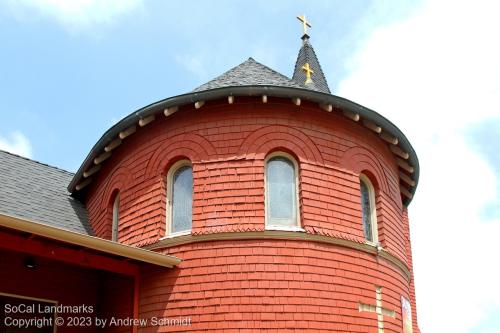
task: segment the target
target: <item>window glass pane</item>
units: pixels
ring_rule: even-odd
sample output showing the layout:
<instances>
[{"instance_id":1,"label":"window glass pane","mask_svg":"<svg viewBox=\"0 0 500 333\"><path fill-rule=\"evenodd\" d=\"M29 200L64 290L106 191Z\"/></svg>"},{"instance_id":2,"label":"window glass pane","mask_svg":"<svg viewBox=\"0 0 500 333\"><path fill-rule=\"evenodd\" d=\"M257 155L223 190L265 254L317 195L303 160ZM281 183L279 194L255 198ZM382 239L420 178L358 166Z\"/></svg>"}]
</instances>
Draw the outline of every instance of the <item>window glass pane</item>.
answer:
<instances>
[{"instance_id":1,"label":"window glass pane","mask_svg":"<svg viewBox=\"0 0 500 333\"><path fill-rule=\"evenodd\" d=\"M113 207L113 211L112 230L112 239L113 241L117 241L118 237L118 233L119 215L119 194L117 194L114 201Z\"/></svg>"},{"instance_id":2,"label":"window glass pane","mask_svg":"<svg viewBox=\"0 0 500 333\"><path fill-rule=\"evenodd\" d=\"M192 223L192 199L193 185L192 166L183 166L176 171L173 177L172 200L172 233L183 231L190 230Z\"/></svg>"},{"instance_id":3,"label":"window glass pane","mask_svg":"<svg viewBox=\"0 0 500 333\"><path fill-rule=\"evenodd\" d=\"M270 222L274 225L295 225L296 199L295 171L293 163L284 157L271 158L267 164L267 179L268 211Z\"/></svg>"},{"instance_id":4,"label":"window glass pane","mask_svg":"<svg viewBox=\"0 0 500 333\"><path fill-rule=\"evenodd\" d=\"M369 189L366 183L362 180L360 181L361 193L362 216L363 222L364 232L365 238L369 241L373 241L372 228L371 204L370 199L370 194Z\"/></svg>"}]
</instances>

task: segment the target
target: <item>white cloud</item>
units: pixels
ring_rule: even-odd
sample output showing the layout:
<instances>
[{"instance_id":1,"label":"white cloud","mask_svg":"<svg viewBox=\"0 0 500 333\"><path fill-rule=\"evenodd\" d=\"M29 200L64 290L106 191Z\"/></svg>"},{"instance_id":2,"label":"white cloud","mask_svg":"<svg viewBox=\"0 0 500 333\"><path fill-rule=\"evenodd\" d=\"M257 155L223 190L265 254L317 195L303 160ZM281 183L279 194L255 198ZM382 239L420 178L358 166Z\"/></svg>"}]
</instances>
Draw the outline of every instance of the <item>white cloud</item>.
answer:
<instances>
[{"instance_id":1,"label":"white cloud","mask_svg":"<svg viewBox=\"0 0 500 333\"><path fill-rule=\"evenodd\" d=\"M500 234L500 221L487 221L482 212L486 205L493 202L499 195L496 191L500 180L486 160L469 143L464 133L470 125L500 117L500 45L498 41L500 3L493 1L429 1L423 3L411 16L397 23L378 28L363 41L348 64L349 74L339 85L337 93L380 112L402 129L412 143L420 159L421 171L419 188L410 208L418 307L419 325L424 333L445 332L469 332L483 320L492 308L500 308L500 299L498 253L498 238ZM499 142L485 143L500 146Z\"/></svg>"},{"instance_id":2,"label":"white cloud","mask_svg":"<svg viewBox=\"0 0 500 333\"><path fill-rule=\"evenodd\" d=\"M0 136L0 150L4 150L15 154L30 158L33 156L32 151L32 147L28 138L21 133L22 132L15 131L6 136L7 137Z\"/></svg>"},{"instance_id":3,"label":"white cloud","mask_svg":"<svg viewBox=\"0 0 500 333\"><path fill-rule=\"evenodd\" d=\"M207 69L206 71L207 66L204 60L209 58L207 52L199 52L195 54L189 54L179 55L175 57L176 62L186 70L195 76L200 79L204 79L208 76Z\"/></svg>"},{"instance_id":4,"label":"white cloud","mask_svg":"<svg viewBox=\"0 0 500 333\"><path fill-rule=\"evenodd\" d=\"M113 23L112 22L118 17L142 7L142 0L9 0L8 3L10 9L15 16L22 19L27 19L32 17L34 13L43 17L47 17L55 20L66 28L73 32L94 28L97 25Z\"/></svg>"}]
</instances>

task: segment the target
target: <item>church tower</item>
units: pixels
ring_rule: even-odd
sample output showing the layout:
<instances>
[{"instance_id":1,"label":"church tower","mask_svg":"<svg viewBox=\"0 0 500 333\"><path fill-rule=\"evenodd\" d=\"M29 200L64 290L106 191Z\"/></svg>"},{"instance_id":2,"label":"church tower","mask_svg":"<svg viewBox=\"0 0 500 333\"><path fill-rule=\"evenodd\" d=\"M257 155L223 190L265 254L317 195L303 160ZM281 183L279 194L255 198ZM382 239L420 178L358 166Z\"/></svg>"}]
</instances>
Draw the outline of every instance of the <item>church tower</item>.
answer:
<instances>
[{"instance_id":1,"label":"church tower","mask_svg":"<svg viewBox=\"0 0 500 333\"><path fill-rule=\"evenodd\" d=\"M69 184L68 191L85 205L94 236L181 259L173 268L142 266L138 285L138 314L140 318L185 316L191 319L190 332L272 332L283 331L306 332L418 332L410 234L407 210L418 184L419 168L417 156L408 139L394 124L377 112L331 93L307 30L311 26L304 16L299 16L303 29L302 43L291 79L251 58L190 92L153 103L130 114L107 131L95 145ZM164 329L149 323L147 332L158 332Z\"/></svg>"}]
</instances>

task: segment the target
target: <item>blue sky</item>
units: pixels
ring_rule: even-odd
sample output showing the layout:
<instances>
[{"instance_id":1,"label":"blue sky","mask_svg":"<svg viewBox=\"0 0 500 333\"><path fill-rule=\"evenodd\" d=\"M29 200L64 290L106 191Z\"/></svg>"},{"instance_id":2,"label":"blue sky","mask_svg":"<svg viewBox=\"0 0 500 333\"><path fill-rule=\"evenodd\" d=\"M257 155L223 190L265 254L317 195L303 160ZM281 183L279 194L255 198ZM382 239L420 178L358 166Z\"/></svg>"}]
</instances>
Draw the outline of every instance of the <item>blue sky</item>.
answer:
<instances>
[{"instance_id":1,"label":"blue sky","mask_svg":"<svg viewBox=\"0 0 500 333\"><path fill-rule=\"evenodd\" d=\"M375 109L398 125L413 143L421 162L421 180L417 194L410 208L420 328L427 333L447 331L481 333L500 332L500 298L497 238L500 233L499 183L500 158L500 47L496 42L500 24L496 16L500 9L496 1L367 1L209 1L79 0L6 0L0 3L0 147L74 172L95 142L113 123L137 109L152 102L188 91L251 57L291 77L300 42L301 27L295 16L305 13L312 24L311 39L333 92Z\"/></svg>"},{"instance_id":2,"label":"blue sky","mask_svg":"<svg viewBox=\"0 0 500 333\"><path fill-rule=\"evenodd\" d=\"M215 8L208 1L177 2L153 1L143 3L139 1L124 1L126 8L107 19L101 19L90 12L97 9L83 7L81 13L57 10L57 1L23 1L6 1L0 7L0 38L3 44L1 53L0 112L7 114L9 121L0 123L0 135L6 136L13 131L21 131L30 140L34 159L75 171L91 147L112 122L151 102L188 91L252 56L286 75L291 75L300 43L301 27L295 16L305 10L303 3L284 1L274 2L220 1ZM348 36L364 34L357 28L372 7L368 1L352 1L347 7L341 2L324 2L309 6L307 14L313 22L312 39L320 55L336 60L323 63L333 89L345 70L341 63L355 45L355 39ZM380 13L390 20L394 13ZM112 12L110 8L98 8Z\"/></svg>"}]
</instances>

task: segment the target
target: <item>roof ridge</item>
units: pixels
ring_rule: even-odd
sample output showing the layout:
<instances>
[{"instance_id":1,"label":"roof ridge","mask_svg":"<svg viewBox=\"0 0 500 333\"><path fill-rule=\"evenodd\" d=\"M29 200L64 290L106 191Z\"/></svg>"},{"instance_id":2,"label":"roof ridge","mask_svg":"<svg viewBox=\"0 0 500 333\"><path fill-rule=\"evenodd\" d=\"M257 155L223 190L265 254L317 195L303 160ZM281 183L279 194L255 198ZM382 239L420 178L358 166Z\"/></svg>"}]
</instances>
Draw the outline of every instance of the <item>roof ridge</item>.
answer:
<instances>
[{"instance_id":1,"label":"roof ridge","mask_svg":"<svg viewBox=\"0 0 500 333\"><path fill-rule=\"evenodd\" d=\"M295 72L297 69L297 68L299 61L300 57L298 56L297 56L294 67L294 71L293 74L295 74ZM301 48L302 49L304 45L302 45ZM300 53L300 48L299 50L299 55ZM293 75L292 76L293 78Z\"/></svg>"},{"instance_id":2,"label":"roof ridge","mask_svg":"<svg viewBox=\"0 0 500 333\"><path fill-rule=\"evenodd\" d=\"M257 64L269 70L275 74L276 74L285 78L289 80L293 81L293 79L281 73L276 70L272 69L272 68L257 61L251 57L248 57L250 58L246 61L251 60L252 60Z\"/></svg>"},{"instance_id":3,"label":"roof ridge","mask_svg":"<svg viewBox=\"0 0 500 333\"><path fill-rule=\"evenodd\" d=\"M222 87L235 86L258 85L265 85L286 86L300 88L306 88L289 77L257 61L254 58L250 57L248 59L226 71L213 79L197 87L191 92L198 92Z\"/></svg>"},{"instance_id":4,"label":"roof ridge","mask_svg":"<svg viewBox=\"0 0 500 333\"><path fill-rule=\"evenodd\" d=\"M14 157L26 160L27 161L31 162L47 167L54 169L58 171L66 173L70 175L74 175L74 173L64 169L51 165L23 156L1 149L0 148L0 153L5 153Z\"/></svg>"}]
</instances>

